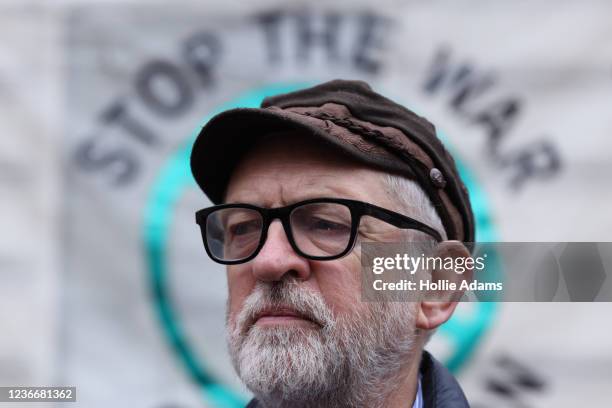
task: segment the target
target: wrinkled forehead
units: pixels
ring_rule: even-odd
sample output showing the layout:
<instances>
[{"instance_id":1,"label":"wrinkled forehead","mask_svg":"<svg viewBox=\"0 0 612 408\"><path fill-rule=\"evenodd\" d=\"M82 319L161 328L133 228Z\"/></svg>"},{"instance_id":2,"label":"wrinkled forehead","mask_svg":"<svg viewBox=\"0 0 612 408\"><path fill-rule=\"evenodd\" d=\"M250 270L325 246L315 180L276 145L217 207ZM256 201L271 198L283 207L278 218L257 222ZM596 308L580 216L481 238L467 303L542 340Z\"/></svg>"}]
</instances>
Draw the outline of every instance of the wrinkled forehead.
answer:
<instances>
[{"instance_id":1,"label":"wrinkled forehead","mask_svg":"<svg viewBox=\"0 0 612 408\"><path fill-rule=\"evenodd\" d=\"M385 190L382 181L385 173L381 171L367 166L331 145L300 132L285 131L270 133L262 137L259 143L244 155L233 170L225 196L226 202L251 200L259 202L276 200L284 202L326 196L357 199L380 202L384 200Z\"/></svg>"}]
</instances>

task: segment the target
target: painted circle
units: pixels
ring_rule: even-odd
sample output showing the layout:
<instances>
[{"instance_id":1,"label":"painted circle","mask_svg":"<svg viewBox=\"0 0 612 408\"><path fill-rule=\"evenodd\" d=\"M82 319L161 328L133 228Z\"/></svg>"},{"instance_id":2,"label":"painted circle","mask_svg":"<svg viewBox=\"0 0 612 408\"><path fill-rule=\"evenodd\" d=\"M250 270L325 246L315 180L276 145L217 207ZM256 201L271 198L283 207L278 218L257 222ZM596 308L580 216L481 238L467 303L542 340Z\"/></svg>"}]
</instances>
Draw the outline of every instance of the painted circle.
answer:
<instances>
[{"instance_id":1,"label":"painted circle","mask_svg":"<svg viewBox=\"0 0 612 408\"><path fill-rule=\"evenodd\" d=\"M189 166L189 159L192 145L196 135L194 134L172 155L161 169L152 187L145 207L142 233L151 289L154 299L154 307L160 323L163 335L182 364L190 378L200 387L203 398L213 406L233 408L243 407L246 403L238 393L221 383L206 365L206 362L197 360L182 328L181 321L171 306L166 281L169 268L166 256L167 241L176 203L187 189L196 187ZM444 362L452 371L456 371L467 362L481 339L491 325L498 304L494 302L474 302L470 315L460 314L455 315L439 329L437 336L444 336L444 342L452 348ZM484 242L496 241L496 234L485 195L472 174L457 159L457 164L463 180L468 188L476 220L477 241ZM204 124L216 113L235 107L258 107L265 96L294 91L312 85L308 83L271 84L248 92L220 107L205 119Z\"/></svg>"}]
</instances>

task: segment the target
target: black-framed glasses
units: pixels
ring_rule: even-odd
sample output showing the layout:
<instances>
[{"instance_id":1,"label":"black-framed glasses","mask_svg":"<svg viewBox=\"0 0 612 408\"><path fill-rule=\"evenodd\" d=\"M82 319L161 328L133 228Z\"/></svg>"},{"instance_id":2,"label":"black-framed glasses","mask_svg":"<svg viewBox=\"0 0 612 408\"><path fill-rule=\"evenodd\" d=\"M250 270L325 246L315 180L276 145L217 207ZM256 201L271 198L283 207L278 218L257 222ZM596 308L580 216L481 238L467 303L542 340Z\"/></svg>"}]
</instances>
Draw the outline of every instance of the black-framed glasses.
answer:
<instances>
[{"instance_id":1,"label":"black-framed glasses","mask_svg":"<svg viewBox=\"0 0 612 408\"><path fill-rule=\"evenodd\" d=\"M210 258L221 264L236 264L243 263L255 258L265 243L269 226L273 220L280 219L289 242L294 251L301 256L313 260L331 260L343 257L354 248L361 217L365 215L376 218L401 229L411 229L421 231L433 237L438 242L442 241L440 234L434 229L421 222L393 211L367 203L355 200L334 198L318 198L297 202L284 207L272 208L264 208L249 204L222 204L196 211L196 222L200 227L205 248Z\"/></svg>"}]
</instances>

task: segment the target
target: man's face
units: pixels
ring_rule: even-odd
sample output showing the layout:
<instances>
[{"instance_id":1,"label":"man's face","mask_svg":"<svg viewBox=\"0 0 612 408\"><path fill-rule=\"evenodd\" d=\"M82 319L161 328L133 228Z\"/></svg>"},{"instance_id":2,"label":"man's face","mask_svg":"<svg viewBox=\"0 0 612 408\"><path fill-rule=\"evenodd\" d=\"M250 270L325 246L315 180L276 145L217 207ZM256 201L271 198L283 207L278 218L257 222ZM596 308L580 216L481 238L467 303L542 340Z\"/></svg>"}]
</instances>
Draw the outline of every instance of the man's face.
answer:
<instances>
[{"instance_id":1,"label":"man's face","mask_svg":"<svg viewBox=\"0 0 612 408\"><path fill-rule=\"evenodd\" d=\"M408 352L412 344L414 328L414 304L391 305L361 302L359 241L393 242L402 238L397 228L364 216L361 222L356 248L344 258L328 261L315 261L302 258L292 250L279 219L271 223L265 244L257 256L248 263L228 266L227 271L229 293L228 306L228 339L234 365L244 382L256 393L299 398L296 393L329 392L324 388L332 386L337 390L346 385L332 384L338 375L355 375L354 370L368 371L363 367L357 367L366 359L367 364L376 366L376 358L367 353ZM249 203L264 207L279 207L310 198L329 197L357 199L390 209L398 207L385 189L381 173L362 166L339 155L307 142L304 138L293 135L284 140L280 138L269 139L243 159L231 177L226 196L226 203Z\"/></svg>"}]
</instances>

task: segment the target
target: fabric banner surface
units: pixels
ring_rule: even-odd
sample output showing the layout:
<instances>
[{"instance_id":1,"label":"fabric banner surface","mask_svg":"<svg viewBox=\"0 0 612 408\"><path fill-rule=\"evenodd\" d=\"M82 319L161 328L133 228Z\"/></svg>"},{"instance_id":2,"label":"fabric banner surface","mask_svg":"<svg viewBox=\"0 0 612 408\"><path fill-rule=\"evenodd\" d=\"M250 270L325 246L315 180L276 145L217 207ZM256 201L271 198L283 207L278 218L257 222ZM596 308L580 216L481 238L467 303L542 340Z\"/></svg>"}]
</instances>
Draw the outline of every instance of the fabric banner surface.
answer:
<instances>
[{"instance_id":1,"label":"fabric banner surface","mask_svg":"<svg viewBox=\"0 0 612 408\"><path fill-rule=\"evenodd\" d=\"M0 6L0 132L0 217L5 234L0 235L0 310L5 334L0 339L0 385L76 385L79 405L89 407L241 407L250 395L235 377L225 347L225 269L207 259L194 218L195 211L210 204L194 184L187 162L196 131L215 113L234 106L257 106L265 96L289 91L335 78L365 79L376 90L431 120L455 157L472 197L479 241L607 241L612 225L608 212L611 204L612 96L612 3L602 1L450 1L296 2L264 1L252 6L206 1L153 5L142 2L8 2ZM436 333L427 348L457 374L473 407L543 407L606 406L612 375L610 303L482 303L461 303L455 316Z\"/></svg>"}]
</instances>

